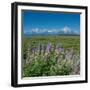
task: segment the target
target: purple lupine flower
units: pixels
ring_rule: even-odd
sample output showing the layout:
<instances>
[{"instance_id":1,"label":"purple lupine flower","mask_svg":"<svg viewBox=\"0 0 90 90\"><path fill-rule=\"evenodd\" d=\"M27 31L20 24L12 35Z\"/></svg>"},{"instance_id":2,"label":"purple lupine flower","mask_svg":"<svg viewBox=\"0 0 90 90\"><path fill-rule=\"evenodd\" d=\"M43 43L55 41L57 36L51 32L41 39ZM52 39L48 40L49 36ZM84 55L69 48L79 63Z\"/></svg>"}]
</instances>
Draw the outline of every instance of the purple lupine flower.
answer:
<instances>
[{"instance_id":1,"label":"purple lupine flower","mask_svg":"<svg viewBox=\"0 0 90 90\"><path fill-rule=\"evenodd\" d=\"M61 53L65 52L64 51L64 49L62 48L60 43L59 42L56 46L55 52L58 54Z\"/></svg>"},{"instance_id":2,"label":"purple lupine flower","mask_svg":"<svg viewBox=\"0 0 90 90\"><path fill-rule=\"evenodd\" d=\"M65 55L66 60L72 60L72 59L74 55L74 50L72 49L68 49L70 50L66 50Z\"/></svg>"},{"instance_id":3,"label":"purple lupine flower","mask_svg":"<svg viewBox=\"0 0 90 90\"><path fill-rule=\"evenodd\" d=\"M45 50L46 48L45 53L45 57L46 57L50 54L52 46L50 42L49 44L46 45Z\"/></svg>"},{"instance_id":4,"label":"purple lupine flower","mask_svg":"<svg viewBox=\"0 0 90 90\"><path fill-rule=\"evenodd\" d=\"M32 48L32 53L35 54L35 47Z\"/></svg>"},{"instance_id":5,"label":"purple lupine flower","mask_svg":"<svg viewBox=\"0 0 90 90\"><path fill-rule=\"evenodd\" d=\"M51 43L49 43L46 48L46 52L50 53L52 47Z\"/></svg>"},{"instance_id":6,"label":"purple lupine flower","mask_svg":"<svg viewBox=\"0 0 90 90\"><path fill-rule=\"evenodd\" d=\"M55 50L56 54L59 54L61 50L59 49L61 48L56 48Z\"/></svg>"},{"instance_id":7,"label":"purple lupine flower","mask_svg":"<svg viewBox=\"0 0 90 90\"><path fill-rule=\"evenodd\" d=\"M59 48L57 49L59 53L62 52L60 53L64 52L64 49L63 48Z\"/></svg>"}]
</instances>

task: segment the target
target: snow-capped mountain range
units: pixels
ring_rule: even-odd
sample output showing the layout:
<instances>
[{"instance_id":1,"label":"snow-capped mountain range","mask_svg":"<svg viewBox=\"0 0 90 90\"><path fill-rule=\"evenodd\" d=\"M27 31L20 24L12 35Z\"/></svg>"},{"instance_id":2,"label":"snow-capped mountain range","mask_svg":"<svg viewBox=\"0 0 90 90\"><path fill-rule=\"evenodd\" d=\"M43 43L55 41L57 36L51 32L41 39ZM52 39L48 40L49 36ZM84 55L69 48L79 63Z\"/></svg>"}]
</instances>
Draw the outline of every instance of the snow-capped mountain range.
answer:
<instances>
[{"instance_id":1,"label":"snow-capped mountain range","mask_svg":"<svg viewBox=\"0 0 90 90\"><path fill-rule=\"evenodd\" d=\"M79 32L75 30L71 30L71 29L67 27L63 27L65 28L58 30L60 29L56 30L58 29L42 29L36 28L31 30L25 31L24 32L25 35L80 35L80 32Z\"/></svg>"}]
</instances>

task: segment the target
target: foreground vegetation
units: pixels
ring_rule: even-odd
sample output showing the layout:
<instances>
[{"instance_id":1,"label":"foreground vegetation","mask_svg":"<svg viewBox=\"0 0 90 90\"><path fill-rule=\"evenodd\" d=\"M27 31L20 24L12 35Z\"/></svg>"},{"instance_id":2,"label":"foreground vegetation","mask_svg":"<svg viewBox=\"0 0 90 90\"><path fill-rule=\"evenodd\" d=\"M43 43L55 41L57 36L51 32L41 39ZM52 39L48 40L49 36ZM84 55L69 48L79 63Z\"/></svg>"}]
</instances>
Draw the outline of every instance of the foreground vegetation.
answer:
<instances>
[{"instance_id":1,"label":"foreground vegetation","mask_svg":"<svg viewBox=\"0 0 90 90\"><path fill-rule=\"evenodd\" d=\"M23 63L23 77L31 77L44 76L48 76L65 75L72 75L79 74L80 72L80 37L78 36L33 36L31 37L23 37L23 44L22 48L23 47L22 51Z\"/></svg>"}]
</instances>

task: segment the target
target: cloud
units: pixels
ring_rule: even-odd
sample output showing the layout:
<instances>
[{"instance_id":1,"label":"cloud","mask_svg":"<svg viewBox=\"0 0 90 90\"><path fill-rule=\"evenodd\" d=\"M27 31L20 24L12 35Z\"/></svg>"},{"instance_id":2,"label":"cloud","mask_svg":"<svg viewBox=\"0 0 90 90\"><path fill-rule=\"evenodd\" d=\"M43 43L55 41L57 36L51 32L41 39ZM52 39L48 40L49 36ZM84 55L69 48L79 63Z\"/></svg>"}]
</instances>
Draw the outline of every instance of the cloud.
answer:
<instances>
[{"instance_id":1,"label":"cloud","mask_svg":"<svg viewBox=\"0 0 90 90\"><path fill-rule=\"evenodd\" d=\"M54 29L53 27L53 29L41 28L43 29L39 28L33 28L29 30L25 31L24 29L24 34L74 34L79 35L80 33L77 29L76 31L71 29L70 27L66 26L64 27L61 29L62 28Z\"/></svg>"},{"instance_id":2,"label":"cloud","mask_svg":"<svg viewBox=\"0 0 90 90\"><path fill-rule=\"evenodd\" d=\"M59 32L59 30L55 29L50 29L52 30L48 29L47 28L47 32L50 33L54 33L55 34Z\"/></svg>"},{"instance_id":3,"label":"cloud","mask_svg":"<svg viewBox=\"0 0 90 90\"><path fill-rule=\"evenodd\" d=\"M48 30L49 33L52 33L52 30Z\"/></svg>"},{"instance_id":4,"label":"cloud","mask_svg":"<svg viewBox=\"0 0 90 90\"><path fill-rule=\"evenodd\" d=\"M44 28L42 29L38 28L34 28L30 30L27 32L32 33L37 33L37 34L41 33L39 34L44 33L50 33L50 34L54 33L58 33L58 30L54 29L48 29Z\"/></svg>"},{"instance_id":5,"label":"cloud","mask_svg":"<svg viewBox=\"0 0 90 90\"><path fill-rule=\"evenodd\" d=\"M69 27L65 26L62 30L65 34L70 34L71 33L71 29Z\"/></svg>"}]
</instances>

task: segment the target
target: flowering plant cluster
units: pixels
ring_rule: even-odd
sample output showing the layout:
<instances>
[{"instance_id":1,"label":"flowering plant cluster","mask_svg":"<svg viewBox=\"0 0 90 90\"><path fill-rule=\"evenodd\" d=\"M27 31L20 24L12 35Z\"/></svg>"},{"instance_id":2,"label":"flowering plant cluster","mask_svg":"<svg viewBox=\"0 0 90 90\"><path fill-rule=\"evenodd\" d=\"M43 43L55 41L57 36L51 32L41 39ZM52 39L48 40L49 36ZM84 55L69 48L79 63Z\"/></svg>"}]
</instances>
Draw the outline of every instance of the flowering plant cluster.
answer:
<instances>
[{"instance_id":1,"label":"flowering plant cluster","mask_svg":"<svg viewBox=\"0 0 90 90\"><path fill-rule=\"evenodd\" d=\"M40 43L38 45L34 46L30 44L28 47L28 49L26 51L25 58L24 56L23 63L23 67L24 71L23 72L23 77L30 77L45 76L55 76L58 75L56 76L60 75L58 76L63 75L73 75L80 74L80 59L79 55L76 54L74 49L72 48L64 49L61 44L62 43L58 43L53 45L53 44L49 42L49 43L46 44Z\"/></svg>"}]
</instances>

